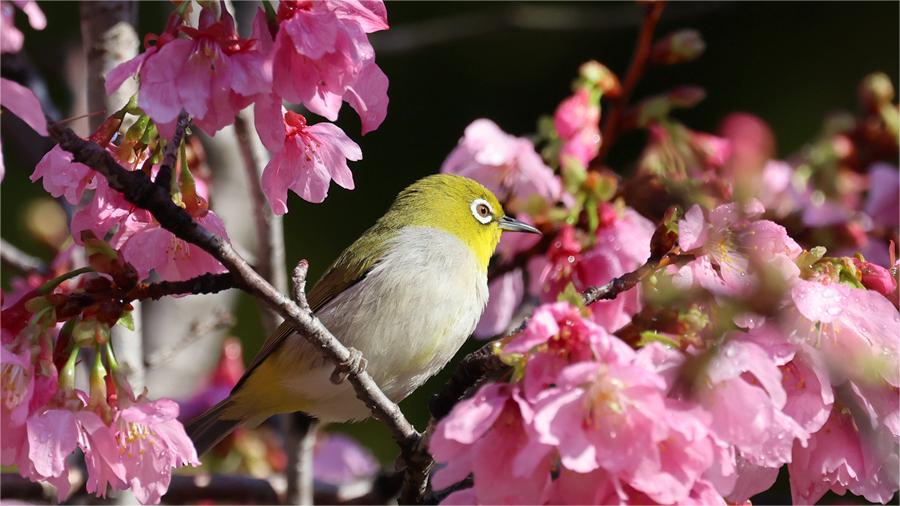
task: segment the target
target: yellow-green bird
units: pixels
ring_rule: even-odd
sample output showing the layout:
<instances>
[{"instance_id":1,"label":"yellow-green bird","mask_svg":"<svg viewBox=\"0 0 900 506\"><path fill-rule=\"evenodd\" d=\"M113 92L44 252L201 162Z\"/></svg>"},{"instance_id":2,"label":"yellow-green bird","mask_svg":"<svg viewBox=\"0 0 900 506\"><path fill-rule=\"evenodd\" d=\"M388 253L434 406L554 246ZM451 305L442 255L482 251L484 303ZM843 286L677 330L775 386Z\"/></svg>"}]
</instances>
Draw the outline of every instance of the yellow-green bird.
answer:
<instances>
[{"instance_id":1,"label":"yellow-green bird","mask_svg":"<svg viewBox=\"0 0 900 506\"><path fill-rule=\"evenodd\" d=\"M447 364L474 329L488 300L487 268L503 231L540 232L531 226L506 216L496 196L481 184L464 177L442 174L425 177L402 191L386 213L338 257L309 293L308 300L315 314L344 345L358 349L367 361L367 371L391 400L401 401ZM325 422L360 420L371 414L346 381L336 385L329 380L335 367L289 325L283 324L269 339L228 398L189 424L188 431L199 453L207 451L240 424L255 426L275 414L301 411Z\"/></svg>"}]
</instances>

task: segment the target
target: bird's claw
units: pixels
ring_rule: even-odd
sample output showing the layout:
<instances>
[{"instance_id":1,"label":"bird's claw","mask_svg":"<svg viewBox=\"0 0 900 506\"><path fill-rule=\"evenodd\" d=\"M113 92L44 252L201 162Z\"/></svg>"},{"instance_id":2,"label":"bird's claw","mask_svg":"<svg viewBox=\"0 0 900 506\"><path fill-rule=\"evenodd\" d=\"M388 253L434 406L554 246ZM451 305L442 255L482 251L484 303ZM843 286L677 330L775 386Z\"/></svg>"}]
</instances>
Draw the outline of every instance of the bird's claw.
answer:
<instances>
[{"instance_id":1,"label":"bird's claw","mask_svg":"<svg viewBox=\"0 0 900 506\"><path fill-rule=\"evenodd\" d=\"M339 384L344 381L349 374L359 374L366 370L367 365L367 361L359 350L351 347L348 349L350 353L348 359L336 365L330 379L332 383Z\"/></svg>"}]
</instances>

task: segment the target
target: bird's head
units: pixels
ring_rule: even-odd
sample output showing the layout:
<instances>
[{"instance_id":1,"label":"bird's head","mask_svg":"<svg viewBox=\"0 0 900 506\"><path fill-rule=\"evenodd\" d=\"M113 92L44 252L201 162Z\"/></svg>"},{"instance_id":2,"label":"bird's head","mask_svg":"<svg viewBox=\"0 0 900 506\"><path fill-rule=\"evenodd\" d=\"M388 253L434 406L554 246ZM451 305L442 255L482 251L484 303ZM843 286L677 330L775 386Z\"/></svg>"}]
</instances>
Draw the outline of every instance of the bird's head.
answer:
<instances>
[{"instance_id":1,"label":"bird's head","mask_svg":"<svg viewBox=\"0 0 900 506\"><path fill-rule=\"evenodd\" d=\"M482 267L486 270L503 231L540 233L536 228L507 216L496 196L484 186L469 178L446 174L438 174L423 178L408 187L400 193L386 218L394 222L392 226L422 226L436 228L452 234L461 240L472 250Z\"/></svg>"}]
</instances>

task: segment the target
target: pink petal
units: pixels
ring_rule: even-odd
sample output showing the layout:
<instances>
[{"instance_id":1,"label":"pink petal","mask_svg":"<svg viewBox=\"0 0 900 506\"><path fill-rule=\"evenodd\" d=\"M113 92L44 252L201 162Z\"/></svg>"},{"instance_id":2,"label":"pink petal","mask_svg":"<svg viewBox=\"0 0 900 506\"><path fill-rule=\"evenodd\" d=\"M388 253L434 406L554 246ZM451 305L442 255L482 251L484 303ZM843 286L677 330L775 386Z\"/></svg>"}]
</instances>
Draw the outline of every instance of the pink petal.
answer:
<instances>
[{"instance_id":1,"label":"pink petal","mask_svg":"<svg viewBox=\"0 0 900 506\"><path fill-rule=\"evenodd\" d=\"M67 471L66 459L74 450L77 444L78 432L73 413L67 410L55 409L29 418L27 425L29 449L28 455L38 473L46 477L63 475Z\"/></svg>"},{"instance_id":2,"label":"pink petal","mask_svg":"<svg viewBox=\"0 0 900 506\"><path fill-rule=\"evenodd\" d=\"M701 247L706 243L707 231L702 208L695 204L685 215L684 219L678 222L679 245L683 251L689 251Z\"/></svg>"},{"instance_id":3,"label":"pink petal","mask_svg":"<svg viewBox=\"0 0 900 506\"><path fill-rule=\"evenodd\" d=\"M499 335L506 330L523 297L524 289L524 282L521 270L517 270L505 274L491 281L489 285L489 296L488 303L474 332L475 336L479 338L487 338Z\"/></svg>"},{"instance_id":4,"label":"pink petal","mask_svg":"<svg viewBox=\"0 0 900 506\"><path fill-rule=\"evenodd\" d=\"M151 57L146 57L140 72L141 83L138 104L156 123L168 123L175 120L184 105L179 95L192 93L201 94L209 92L209 73L198 75L194 72L195 81L189 82L182 80L185 76L184 68L193 49L193 42L183 39L177 39L166 44ZM205 107L194 107L193 114L205 115ZM198 87L203 85L203 80L207 83L204 88ZM186 88L180 93L182 87Z\"/></svg>"},{"instance_id":5,"label":"pink petal","mask_svg":"<svg viewBox=\"0 0 900 506\"><path fill-rule=\"evenodd\" d=\"M25 87L13 81L4 78L0 78L0 104L21 119L40 135L44 136L48 136L46 120L39 101L32 91Z\"/></svg>"},{"instance_id":6,"label":"pink petal","mask_svg":"<svg viewBox=\"0 0 900 506\"><path fill-rule=\"evenodd\" d=\"M111 95L122 86L125 80L134 76L139 72L146 58L155 53L158 48L153 45L144 52L129 60L118 65L109 71L105 78L105 88L107 95Z\"/></svg>"},{"instance_id":7,"label":"pink petal","mask_svg":"<svg viewBox=\"0 0 900 506\"><path fill-rule=\"evenodd\" d=\"M362 135L378 128L385 119L389 100L387 94L389 82L387 77L372 59L364 65L355 82L347 88L344 98L359 115L362 122Z\"/></svg>"}]
</instances>

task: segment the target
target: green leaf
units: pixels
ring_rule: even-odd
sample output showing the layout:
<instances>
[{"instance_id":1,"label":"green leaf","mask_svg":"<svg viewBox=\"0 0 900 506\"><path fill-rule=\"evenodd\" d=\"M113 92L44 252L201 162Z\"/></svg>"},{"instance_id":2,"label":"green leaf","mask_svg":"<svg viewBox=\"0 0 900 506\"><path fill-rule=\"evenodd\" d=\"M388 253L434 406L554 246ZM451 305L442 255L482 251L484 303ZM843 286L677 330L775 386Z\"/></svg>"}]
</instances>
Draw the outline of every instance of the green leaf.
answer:
<instances>
[{"instance_id":1,"label":"green leaf","mask_svg":"<svg viewBox=\"0 0 900 506\"><path fill-rule=\"evenodd\" d=\"M135 325L133 315L133 311L129 311L124 313L116 323L117 325L121 325L129 330L134 331L135 329Z\"/></svg>"},{"instance_id":2,"label":"green leaf","mask_svg":"<svg viewBox=\"0 0 900 506\"><path fill-rule=\"evenodd\" d=\"M636 346L642 347L653 342L657 342L672 348L678 348L678 343L670 337L652 330L640 332L640 339Z\"/></svg>"}]
</instances>

